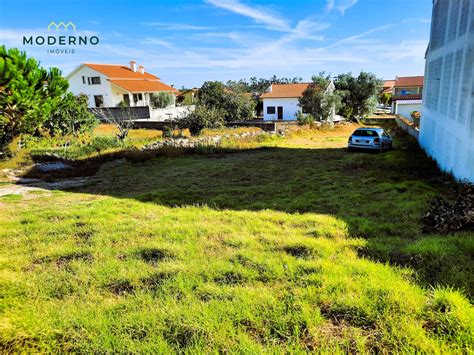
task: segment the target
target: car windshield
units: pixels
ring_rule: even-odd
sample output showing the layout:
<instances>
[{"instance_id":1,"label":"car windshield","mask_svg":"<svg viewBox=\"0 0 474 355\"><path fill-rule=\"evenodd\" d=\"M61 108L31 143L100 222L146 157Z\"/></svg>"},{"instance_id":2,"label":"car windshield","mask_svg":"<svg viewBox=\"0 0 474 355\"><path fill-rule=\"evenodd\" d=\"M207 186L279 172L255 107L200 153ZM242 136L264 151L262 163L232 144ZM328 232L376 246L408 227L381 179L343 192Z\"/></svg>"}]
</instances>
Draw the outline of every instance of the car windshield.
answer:
<instances>
[{"instance_id":1,"label":"car windshield","mask_svg":"<svg viewBox=\"0 0 474 355\"><path fill-rule=\"evenodd\" d=\"M354 136L369 137L377 137L379 136L377 132L373 130L368 130L358 129L360 130L356 130L353 134Z\"/></svg>"}]
</instances>

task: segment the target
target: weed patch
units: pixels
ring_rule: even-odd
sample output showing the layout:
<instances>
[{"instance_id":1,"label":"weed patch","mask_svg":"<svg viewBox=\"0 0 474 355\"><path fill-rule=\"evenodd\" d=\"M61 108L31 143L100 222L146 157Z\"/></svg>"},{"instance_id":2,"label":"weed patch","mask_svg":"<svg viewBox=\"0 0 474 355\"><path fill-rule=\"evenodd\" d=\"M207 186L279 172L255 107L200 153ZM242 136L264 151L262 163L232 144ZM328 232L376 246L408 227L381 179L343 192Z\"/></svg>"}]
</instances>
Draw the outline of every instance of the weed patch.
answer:
<instances>
[{"instance_id":1,"label":"weed patch","mask_svg":"<svg viewBox=\"0 0 474 355\"><path fill-rule=\"evenodd\" d=\"M139 258L146 262L151 264L155 264L161 261L173 260L177 258L176 257L173 253L168 250L164 249L152 248L145 248L137 251L136 254Z\"/></svg>"}]
</instances>

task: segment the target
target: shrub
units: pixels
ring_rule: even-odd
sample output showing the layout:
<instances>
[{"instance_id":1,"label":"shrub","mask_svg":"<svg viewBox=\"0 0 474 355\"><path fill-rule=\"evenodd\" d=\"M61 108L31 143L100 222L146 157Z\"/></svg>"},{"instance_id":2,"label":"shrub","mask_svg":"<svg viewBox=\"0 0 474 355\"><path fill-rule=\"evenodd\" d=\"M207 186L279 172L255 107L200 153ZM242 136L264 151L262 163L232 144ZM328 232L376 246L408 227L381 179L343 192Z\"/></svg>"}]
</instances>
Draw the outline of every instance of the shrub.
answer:
<instances>
[{"instance_id":1,"label":"shrub","mask_svg":"<svg viewBox=\"0 0 474 355\"><path fill-rule=\"evenodd\" d=\"M118 102L120 103L116 105L118 106L116 107L123 108L129 107L126 102L122 100L123 101Z\"/></svg>"},{"instance_id":2,"label":"shrub","mask_svg":"<svg viewBox=\"0 0 474 355\"><path fill-rule=\"evenodd\" d=\"M189 113L185 116L179 119L177 122L180 129L188 129L192 135L196 135L200 134L203 129L208 128L221 128L224 124L223 114L222 110L210 107L201 106L197 106L195 110Z\"/></svg>"},{"instance_id":3,"label":"shrub","mask_svg":"<svg viewBox=\"0 0 474 355\"><path fill-rule=\"evenodd\" d=\"M300 124L301 126L306 125L311 125L313 124L315 120L313 116L310 114L304 114L300 111L298 111L295 115L296 118L299 126Z\"/></svg>"},{"instance_id":4,"label":"shrub","mask_svg":"<svg viewBox=\"0 0 474 355\"><path fill-rule=\"evenodd\" d=\"M67 93L62 99L56 109L43 125L43 128L49 132L53 136L58 134L65 135L72 134L76 136L81 133L93 131L92 130L97 126L99 122L95 116L87 109L88 97L83 94L75 96L71 93Z\"/></svg>"},{"instance_id":5,"label":"shrub","mask_svg":"<svg viewBox=\"0 0 474 355\"><path fill-rule=\"evenodd\" d=\"M164 91L156 94L154 94L154 93L150 95L150 101L153 109L154 108L165 108L169 106L173 103L173 97L171 93L165 92Z\"/></svg>"},{"instance_id":6,"label":"shrub","mask_svg":"<svg viewBox=\"0 0 474 355\"><path fill-rule=\"evenodd\" d=\"M101 136L96 136L98 137L94 137L90 143L89 147L93 150L99 153L102 151L112 148L118 147L119 146L119 142L113 137Z\"/></svg>"}]
</instances>

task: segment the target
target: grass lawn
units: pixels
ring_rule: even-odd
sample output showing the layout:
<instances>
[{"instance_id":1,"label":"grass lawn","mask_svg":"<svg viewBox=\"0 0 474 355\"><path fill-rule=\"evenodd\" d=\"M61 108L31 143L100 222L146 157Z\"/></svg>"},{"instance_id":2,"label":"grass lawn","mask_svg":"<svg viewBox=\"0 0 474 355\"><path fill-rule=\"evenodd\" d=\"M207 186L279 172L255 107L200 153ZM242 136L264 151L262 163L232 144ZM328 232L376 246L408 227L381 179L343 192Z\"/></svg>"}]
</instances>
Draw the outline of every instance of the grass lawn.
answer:
<instances>
[{"instance_id":1,"label":"grass lawn","mask_svg":"<svg viewBox=\"0 0 474 355\"><path fill-rule=\"evenodd\" d=\"M29 196L0 198L1 295L0 349L4 352L18 351L183 352L298 352L302 351L353 352L473 352L474 314L471 302L474 289L473 232L461 232L448 235L422 234L420 218L434 195L450 196L449 181L407 136L396 135L394 150L382 154L348 153L344 148L353 126L327 131L296 129L287 138L253 138L240 146L247 149L236 153L155 158L142 163L104 164L98 173L99 182L69 191L55 191Z\"/></svg>"}]
</instances>

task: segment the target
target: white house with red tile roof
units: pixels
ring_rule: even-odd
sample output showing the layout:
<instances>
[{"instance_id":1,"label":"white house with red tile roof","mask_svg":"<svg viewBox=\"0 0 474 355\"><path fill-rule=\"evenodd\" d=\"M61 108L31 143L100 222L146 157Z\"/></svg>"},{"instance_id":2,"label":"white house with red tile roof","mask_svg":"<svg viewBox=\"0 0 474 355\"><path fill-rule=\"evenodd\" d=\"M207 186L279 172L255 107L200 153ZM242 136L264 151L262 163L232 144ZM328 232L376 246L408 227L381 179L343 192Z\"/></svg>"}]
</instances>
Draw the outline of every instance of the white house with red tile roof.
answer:
<instances>
[{"instance_id":1,"label":"white house with red tile roof","mask_svg":"<svg viewBox=\"0 0 474 355\"><path fill-rule=\"evenodd\" d=\"M296 120L295 116L298 111L302 111L299 105L299 99L307 88L309 84L307 83L298 83L296 84L272 84L269 89L270 90L259 97L263 100L263 106L264 120Z\"/></svg>"},{"instance_id":2,"label":"white house with red tile roof","mask_svg":"<svg viewBox=\"0 0 474 355\"><path fill-rule=\"evenodd\" d=\"M175 88L164 83L156 76L145 71L143 66L137 66L135 61L130 61L130 66L107 64L101 64L83 63L66 77L69 83L69 90L76 95L83 93L89 97L89 108L102 107L117 107L122 101L131 107L142 106L149 106L150 102L150 94L163 91L173 93L173 99L178 92Z\"/></svg>"},{"instance_id":3,"label":"white house with red tile roof","mask_svg":"<svg viewBox=\"0 0 474 355\"><path fill-rule=\"evenodd\" d=\"M269 91L260 96L263 102L263 106L264 120L296 120L296 113L303 111L299 104L299 99L303 96L303 92L308 88L309 83L296 83L294 84L273 84L270 86ZM331 91L334 90L334 85L331 81L327 89Z\"/></svg>"},{"instance_id":4,"label":"white house with red tile roof","mask_svg":"<svg viewBox=\"0 0 474 355\"><path fill-rule=\"evenodd\" d=\"M422 112L422 102L423 84L424 76L412 76L410 77L396 77L392 92L392 112L395 114L399 114L411 120L411 112L416 111Z\"/></svg>"}]
</instances>

